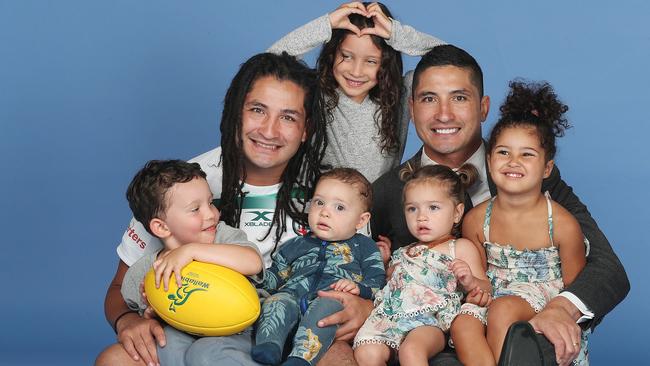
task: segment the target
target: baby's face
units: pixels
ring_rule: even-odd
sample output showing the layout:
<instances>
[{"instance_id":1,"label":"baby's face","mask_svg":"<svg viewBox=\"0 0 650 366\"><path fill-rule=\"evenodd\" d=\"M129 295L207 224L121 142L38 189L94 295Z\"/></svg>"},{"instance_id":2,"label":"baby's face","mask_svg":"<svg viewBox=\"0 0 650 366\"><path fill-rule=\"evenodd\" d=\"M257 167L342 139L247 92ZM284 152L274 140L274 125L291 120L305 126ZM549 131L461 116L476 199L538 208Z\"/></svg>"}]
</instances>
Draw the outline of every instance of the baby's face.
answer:
<instances>
[{"instance_id":1,"label":"baby's face","mask_svg":"<svg viewBox=\"0 0 650 366\"><path fill-rule=\"evenodd\" d=\"M341 182L335 179L322 179L318 183L310 205L308 217L310 229L319 239L330 241L337 241L349 239L355 234L357 230L366 224L368 220L369 214L362 205L360 195L357 189L353 186L349 184Z\"/></svg>"},{"instance_id":2,"label":"baby's face","mask_svg":"<svg viewBox=\"0 0 650 366\"><path fill-rule=\"evenodd\" d=\"M216 227L219 221L220 215L219 211L212 203L212 194L206 180L202 178L195 178L190 181L185 183L177 183L169 189L166 195L167 207L164 220L174 240L177 245L182 245L190 243L202 243L204 244L213 243L216 235Z\"/></svg>"}]
</instances>

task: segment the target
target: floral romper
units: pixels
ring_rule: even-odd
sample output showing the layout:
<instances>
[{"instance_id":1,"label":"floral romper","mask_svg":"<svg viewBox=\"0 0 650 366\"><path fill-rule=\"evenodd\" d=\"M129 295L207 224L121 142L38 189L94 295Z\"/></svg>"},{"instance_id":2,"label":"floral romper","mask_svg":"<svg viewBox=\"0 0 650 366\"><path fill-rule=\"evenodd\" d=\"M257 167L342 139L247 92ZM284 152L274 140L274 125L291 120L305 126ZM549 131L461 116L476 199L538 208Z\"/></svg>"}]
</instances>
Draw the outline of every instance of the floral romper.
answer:
<instances>
[{"instance_id":1,"label":"floral romper","mask_svg":"<svg viewBox=\"0 0 650 366\"><path fill-rule=\"evenodd\" d=\"M562 276L560 257L558 248L553 245L553 226L552 207L550 195L546 191L545 196L547 200L549 236L552 246L535 250L518 250L509 245L501 245L490 241L489 237L491 213L495 196L491 199L487 206L483 228L488 268L486 273L492 284L494 299L504 296L517 296L527 301L536 313L540 312L550 300L559 294L564 287ZM473 315L486 325L486 308L480 308L475 305L466 303L462 305L461 313ZM587 334L582 332L581 351L574 363L578 365L588 365Z\"/></svg>"},{"instance_id":2,"label":"floral romper","mask_svg":"<svg viewBox=\"0 0 650 366\"><path fill-rule=\"evenodd\" d=\"M455 240L450 240L448 244L451 256L431 249L423 244L414 244L398 249L393 255L391 264L395 266L393 274L385 287L377 293L373 311L358 332L354 341L354 348L360 345L370 343L382 343L398 350L408 332L419 326L436 326L446 333L459 310L462 293L457 287L457 281L447 265L455 258Z\"/></svg>"}]
</instances>

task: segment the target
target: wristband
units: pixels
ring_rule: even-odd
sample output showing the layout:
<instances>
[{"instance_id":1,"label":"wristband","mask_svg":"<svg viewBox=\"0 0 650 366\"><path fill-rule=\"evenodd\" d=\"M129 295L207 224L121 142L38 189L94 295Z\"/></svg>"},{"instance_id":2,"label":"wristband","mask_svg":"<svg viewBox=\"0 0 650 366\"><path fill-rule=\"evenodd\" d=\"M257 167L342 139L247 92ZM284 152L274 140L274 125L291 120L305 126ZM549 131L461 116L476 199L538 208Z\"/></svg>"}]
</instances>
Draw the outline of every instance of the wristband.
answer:
<instances>
[{"instance_id":1,"label":"wristband","mask_svg":"<svg viewBox=\"0 0 650 366\"><path fill-rule=\"evenodd\" d=\"M119 320L124 316L131 313L135 313L135 311L129 310L127 310L118 316L115 320L112 325L111 325L115 333L117 334L117 330L116 327Z\"/></svg>"}]
</instances>

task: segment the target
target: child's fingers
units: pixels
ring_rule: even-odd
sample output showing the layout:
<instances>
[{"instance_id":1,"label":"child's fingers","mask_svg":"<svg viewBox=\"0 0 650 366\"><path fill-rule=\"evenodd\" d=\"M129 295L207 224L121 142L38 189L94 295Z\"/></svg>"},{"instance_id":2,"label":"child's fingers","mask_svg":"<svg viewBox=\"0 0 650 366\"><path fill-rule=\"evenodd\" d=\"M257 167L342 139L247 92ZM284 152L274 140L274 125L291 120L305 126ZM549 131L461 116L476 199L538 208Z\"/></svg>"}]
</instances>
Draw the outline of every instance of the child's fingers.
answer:
<instances>
[{"instance_id":1,"label":"child's fingers","mask_svg":"<svg viewBox=\"0 0 650 366\"><path fill-rule=\"evenodd\" d=\"M181 270L179 269L175 269L174 271L176 279L177 287L179 287L179 289L182 285L182 281Z\"/></svg>"},{"instance_id":2,"label":"child's fingers","mask_svg":"<svg viewBox=\"0 0 650 366\"><path fill-rule=\"evenodd\" d=\"M169 281L172 274L172 269L170 266L166 266L165 270L163 272L163 277L162 279L164 287L163 285L163 287L165 291L168 291L169 287Z\"/></svg>"},{"instance_id":3,"label":"child's fingers","mask_svg":"<svg viewBox=\"0 0 650 366\"><path fill-rule=\"evenodd\" d=\"M343 289L345 285L345 280L339 280L333 284L332 287L333 289L337 291L341 291L342 287Z\"/></svg>"},{"instance_id":4,"label":"child's fingers","mask_svg":"<svg viewBox=\"0 0 650 366\"><path fill-rule=\"evenodd\" d=\"M155 312L151 306L147 306L144 311L143 314L143 318L148 319L152 319L156 317L156 313Z\"/></svg>"},{"instance_id":5,"label":"child's fingers","mask_svg":"<svg viewBox=\"0 0 650 366\"><path fill-rule=\"evenodd\" d=\"M490 305L492 301L493 298L492 298L491 294L487 293L486 292L486 296L487 298L485 304L481 306L483 306L486 307Z\"/></svg>"},{"instance_id":6,"label":"child's fingers","mask_svg":"<svg viewBox=\"0 0 650 366\"><path fill-rule=\"evenodd\" d=\"M468 292L467 296L475 296L479 295L481 291L480 287L477 286Z\"/></svg>"},{"instance_id":7,"label":"child's fingers","mask_svg":"<svg viewBox=\"0 0 650 366\"><path fill-rule=\"evenodd\" d=\"M154 269L155 279L155 286L156 288L160 288L161 281L162 275L164 268L159 265Z\"/></svg>"},{"instance_id":8,"label":"child's fingers","mask_svg":"<svg viewBox=\"0 0 650 366\"><path fill-rule=\"evenodd\" d=\"M392 244L392 242L389 237L381 235L378 235L379 240L378 243L384 243L390 248Z\"/></svg>"}]
</instances>

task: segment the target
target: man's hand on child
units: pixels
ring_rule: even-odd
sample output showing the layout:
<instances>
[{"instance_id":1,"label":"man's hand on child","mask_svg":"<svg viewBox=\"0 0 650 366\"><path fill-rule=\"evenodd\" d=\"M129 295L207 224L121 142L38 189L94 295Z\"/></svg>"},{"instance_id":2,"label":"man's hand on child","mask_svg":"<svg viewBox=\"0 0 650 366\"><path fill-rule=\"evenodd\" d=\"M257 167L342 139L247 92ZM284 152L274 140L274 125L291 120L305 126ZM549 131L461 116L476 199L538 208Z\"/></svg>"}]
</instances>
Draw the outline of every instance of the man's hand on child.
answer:
<instances>
[{"instance_id":1,"label":"man's hand on child","mask_svg":"<svg viewBox=\"0 0 650 366\"><path fill-rule=\"evenodd\" d=\"M156 345L163 347L166 345L165 335L162 327L158 321L154 319L144 319L137 315L137 313L132 313L121 317L116 325L117 335L117 339L134 361L142 360L146 365L159 364Z\"/></svg>"},{"instance_id":2,"label":"man's hand on child","mask_svg":"<svg viewBox=\"0 0 650 366\"><path fill-rule=\"evenodd\" d=\"M336 282L330 285L331 288L336 291L347 292L355 295L359 295L360 294L360 290L358 286L355 282L348 279L341 279Z\"/></svg>"},{"instance_id":3,"label":"man's hand on child","mask_svg":"<svg viewBox=\"0 0 650 366\"><path fill-rule=\"evenodd\" d=\"M387 237L380 235L378 236L379 240L376 243L379 249L382 259L385 268L386 268L389 262L392 253L391 248L392 244L390 239Z\"/></svg>"},{"instance_id":4,"label":"man's hand on child","mask_svg":"<svg viewBox=\"0 0 650 366\"><path fill-rule=\"evenodd\" d=\"M162 279L164 291L167 291L170 277L173 273L178 287L182 286L181 270L194 259L193 254L193 249L192 244L187 244L166 252L160 255L158 259L154 262L153 266L155 273L155 284L157 288L159 287Z\"/></svg>"},{"instance_id":5,"label":"man's hand on child","mask_svg":"<svg viewBox=\"0 0 650 366\"><path fill-rule=\"evenodd\" d=\"M319 328L337 324L339 325L335 335L337 340L346 341L351 341L354 337L369 315L373 308L373 304L371 300L367 300L355 295L346 292L330 291L319 291L318 296L334 299L342 303L344 309L322 319L318 323Z\"/></svg>"},{"instance_id":6,"label":"man's hand on child","mask_svg":"<svg viewBox=\"0 0 650 366\"><path fill-rule=\"evenodd\" d=\"M557 296L549 302L542 311L534 316L529 322L533 327L537 333L543 334L554 346L556 354L556 362L561 366L568 366L579 355L581 343L581 329L576 322L580 315L578 309L567 299L561 296Z\"/></svg>"}]
</instances>

